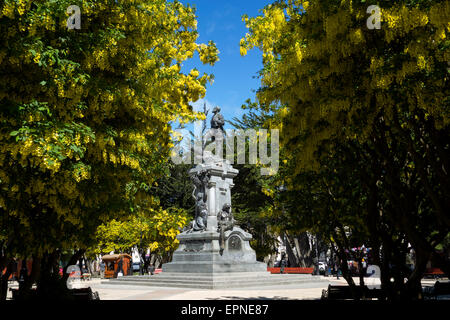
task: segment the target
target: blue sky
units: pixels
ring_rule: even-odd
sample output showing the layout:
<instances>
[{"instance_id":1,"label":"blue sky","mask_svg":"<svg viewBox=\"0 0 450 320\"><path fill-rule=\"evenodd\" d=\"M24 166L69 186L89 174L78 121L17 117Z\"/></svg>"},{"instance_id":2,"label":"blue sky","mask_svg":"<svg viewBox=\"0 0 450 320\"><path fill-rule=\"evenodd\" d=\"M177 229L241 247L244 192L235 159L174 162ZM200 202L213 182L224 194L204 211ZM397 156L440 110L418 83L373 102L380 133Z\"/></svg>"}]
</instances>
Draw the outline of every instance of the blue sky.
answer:
<instances>
[{"instance_id":1,"label":"blue sky","mask_svg":"<svg viewBox=\"0 0 450 320\"><path fill-rule=\"evenodd\" d=\"M247 29L241 18L245 13L251 17L259 14L259 9L274 1L264 0L231 0L227 1L209 0L181 0L182 3L191 5L196 7L199 34L198 43L206 43L210 40L215 42L220 52L218 62L213 66L203 65L196 54L193 59L184 62L182 71L186 72L195 67L201 72L212 73L215 77L213 85L208 84L205 98L192 104L196 110L202 110L204 101L206 101L208 106L220 106L225 119L242 116L243 112L241 106L248 98L255 99L255 90L259 88L261 82L256 77L257 73L262 67L262 54L258 49L250 50L246 56L242 57L239 50L239 40L245 36Z\"/></svg>"}]
</instances>

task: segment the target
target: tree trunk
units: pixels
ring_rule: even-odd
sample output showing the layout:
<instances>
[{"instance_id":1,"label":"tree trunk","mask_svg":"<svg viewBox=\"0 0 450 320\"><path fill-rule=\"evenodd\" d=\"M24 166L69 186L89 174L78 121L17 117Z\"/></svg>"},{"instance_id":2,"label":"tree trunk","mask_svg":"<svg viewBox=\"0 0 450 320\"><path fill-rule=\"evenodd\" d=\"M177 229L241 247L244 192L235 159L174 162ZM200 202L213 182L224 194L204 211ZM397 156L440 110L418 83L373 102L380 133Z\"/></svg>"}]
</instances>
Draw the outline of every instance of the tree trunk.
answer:
<instances>
[{"instance_id":1,"label":"tree trunk","mask_svg":"<svg viewBox=\"0 0 450 320\"><path fill-rule=\"evenodd\" d=\"M62 282L59 273L59 269L58 262L60 254L59 250L56 250L50 254L45 254L41 262L41 267L40 274L39 278L37 282L37 298L41 299L50 300L63 300L70 299L69 291L65 282Z\"/></svg>"},{"instance_id":2,"label":"tree trunk","mask_svg":"<svg viewBox=\"0 0 450 320\"><path fill-rule=\"evenodd\" d=\"M352 295L355 300L359 300L360 298L357 292L356 285L353 280L351 272L348 268L348 261L347 256L344 251L343 253L340 249L338 252L338 256L340 259L340 268L342 272L342 275L347 282L350 288Z\"/></svg>"},{"instance_id":3,"label":"tree trunk","mask_svg":"<svg viewBox=\"0 0 450 320\"><path fill-rule=\"evenodd\" d=\"M291 245L290 238L286 233L285 237L286 241L286 251L288 255L289 267L297 267L299 266L298 259L297 255L294 252Z\"/></svg>"},{"instance_id":4,"label":"tree trunk","mask_svg":"<svg viewBox=\"0 0 450 320\"><path fill-rule=\"evenodd\" d=\"M45 253L41 260L39 277L37 280L37 294L42 297L47 296L50 290L51 290L50 285L51 287L50 281L51 283L51 274L52 264L51 266L52 255Z\"/></svg>"},{"instance_id":5,"label":"tree trunk","mask_svg":"<svg viewBox=\"0 0 450 320\"><path fill-rule=\"evenodd\" d=\"M6 269L5 274L2 275L1 272L3 270L3 266L0 270L0 301L2 301L6 300L7 296L8 286L8 280L10 276L12 273L14 266L13 264L15 263L14 259L7 259L10 261L8 261Z\"/></svg>"},{"instance_id":6,"label":"tree trunk","mask_svg":"<svg viewBox=\"0 0 450 320\"><path fill-rule=\"evenodd\" d=\"M87 259L85 255L84 258L84 259L88 273L91 273L89 274L94 275L94 270L93 263L94 263L91 259Z\"/></svg>"},{"instance_id":7,"label":"tree trunk","mask_svg":"<svg viewBox=\"0 0 450 320\"><path fill-rule=\"evenodd\" d=\"M9 260L6 256L2 255L0 257L0 271L4 271L3 270L8 264L8 260Z\"/></svg>"},{"instance_id":8,"label":"tree trunk","mask_svg":"<svg viewBox=\"0 0 450 320\"><path fill-rule=\"evenodd\" d=\"M313 260L312 255L313 257L313 252L312 247L310 241L310 237L307 232L305 232L300 234L296 237L294 239L295 248L296 248L298 256L298 265L301 267L309 267L314 266Z\"/></svg>"},{"instance_id":9,"label":"tree trunk","mask_svg":"<svg viewBox=\"0 0 450 320\"><path fill-rule=\"evenodd\" d=\"M33 256L32 259L32 269L30 275L26 274L24 276L24 281L20 284L19 285L19 293L20 299L30 299L31 297L31 290L37 279L39 278L41 266L41 262L42 258L41 257Z\"/></svg>"},{"instance_id":10,"label":"tree trunk","mask_svg":"<svg viewBox=\"0 0 450 320\"><path fill-rule=\"evenodd\" d=\"M295 246L298 257L298 263L299 267L305 267L304 262L302 258L302 251L301 253L299 242L297 237L293 237L293 239Z\"/></svg>"},{"instance_id":11,"label":"tree trunk","mask_svg":"<svg viewBox=\"0 0 450 320\"><path fill-rule=\"evenodd\" d=\"M408 280L406 284L406 291L403 297L409 300L411 299L414 300L423 300L422 291L421 280L426 268L427 263L429 259L430 253L424 252L419 249L418 252L416 249L416 260L415 267Z\"/></svg>"},{"instance_id":12,"label":"tree trunk","mask_svg":"<svg viewBox=\"0 0 450 320\"><path fill-rule=\"evenodd\" d=\"M360 285L362 287L366 286L365 285L364 282L365 270L363 268L362 259L361 256L358 260L359 279Z\"/></svg>"}]
</instances>

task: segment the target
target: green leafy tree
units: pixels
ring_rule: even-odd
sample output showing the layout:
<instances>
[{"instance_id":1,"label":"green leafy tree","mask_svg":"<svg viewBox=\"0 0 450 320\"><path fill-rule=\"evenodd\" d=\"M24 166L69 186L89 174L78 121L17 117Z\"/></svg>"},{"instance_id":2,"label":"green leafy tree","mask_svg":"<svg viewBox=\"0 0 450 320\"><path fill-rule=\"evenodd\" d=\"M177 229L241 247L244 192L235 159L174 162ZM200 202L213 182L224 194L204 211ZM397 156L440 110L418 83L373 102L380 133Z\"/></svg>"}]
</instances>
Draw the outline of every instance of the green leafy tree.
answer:
<instances>
[{"instance_id":1,"label":"green leafy tree","mask_svg":"<svg viewBox=\"0 0 450 320\"><path fill-rule=\"evenodd\" d=\"M271 183L274 177L261 175L261 164L237 164L237 148L234 155L235 162L234 167L239 170L239 174L234 178L234 186L232 190L232 203L234 216L240 226L252 234L253 238L250 243L257 255L257 259L261 261L265 258L277 252L277 239L280 234L277 225L279 225L278 217L272 213L273 200L271 188ZM246 111L241 118L234 118L229 122L235 129L240 130L254 129L255 130L263 129L266 121L269 117L267 113L255 110L257 106L254 102L248 99L242 107ZM256 141L251 141L246 138L245 145L246 158L249 153L249 143L259 143L258 137ZM270 147L270 137L268 143Z\"/></svg>"},{"instance_id":2,"label":"green leafy tree","mask_svg":"<svg viewBox=\"0 0 450 320\"><path fill-rule=\"evenodd\" d=\"M150 250L150 255L154 254L163 262L169 261L173 252L177 248L179 241L175 238L179 233L181 228L185 226L188 218L186 213L183 209L175 208L170 208L166 210L161 208L157 211L153 210L146 210L130 217L122 221L112 220L106 224L99 226L96 233L97 243L96 247L90 249L96 254L105 254L113 251L117 253L131 253L136 248L145 264L144 268L148 266L149 261L146 257L147 250Z\"/></svg>"}]
</instances>

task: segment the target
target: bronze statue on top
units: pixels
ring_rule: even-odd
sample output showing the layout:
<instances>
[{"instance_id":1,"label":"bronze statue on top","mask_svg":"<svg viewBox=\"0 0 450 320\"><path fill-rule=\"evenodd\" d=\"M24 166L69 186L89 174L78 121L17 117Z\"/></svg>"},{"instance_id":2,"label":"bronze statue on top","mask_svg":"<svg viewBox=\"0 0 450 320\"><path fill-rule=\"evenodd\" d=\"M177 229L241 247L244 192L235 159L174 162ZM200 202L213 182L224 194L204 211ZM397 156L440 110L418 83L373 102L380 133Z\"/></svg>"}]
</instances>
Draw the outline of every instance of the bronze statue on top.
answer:
<instances>
[{"instance_id":1,"label":"bronze statue on top","mask_svg":"<svg viewBox=\"0 0 450 320\"><path fill-rule=\"evenodd\" d=\"M213 110L214 115L211 120L211 129L214 129L219 130L224 134L225 132L223 127L225 123L224 117L220 114L221 109L219 108L221 107L215 107Z\"/></svg>"},{"instance_id":2,"label":"bronze statue on top","mask_svg":"<svg viewBox=\"0 0 450 320\"><path fill-rule=\"evenodd\" d=\"M216 107L212 110L214 114L211 120L211 128L208 130L203 139L203 148L204 150L210 138L211 142L215 142L217 138L218 141L223 141L225 134L224 126L225 122L224 118L222 114L220 114L220 107Z\"/></svg>"}]
</instances>

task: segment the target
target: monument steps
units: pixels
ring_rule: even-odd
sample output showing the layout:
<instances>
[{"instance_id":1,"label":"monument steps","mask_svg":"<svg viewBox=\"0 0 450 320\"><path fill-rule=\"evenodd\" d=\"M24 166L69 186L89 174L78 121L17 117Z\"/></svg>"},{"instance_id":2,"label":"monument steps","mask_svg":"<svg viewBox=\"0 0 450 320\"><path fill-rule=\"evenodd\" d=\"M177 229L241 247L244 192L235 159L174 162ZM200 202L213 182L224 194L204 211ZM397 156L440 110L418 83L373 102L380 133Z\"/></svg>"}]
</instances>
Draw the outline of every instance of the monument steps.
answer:
<instances>
[{"instance_id":1,"label":"monument steps","mask_svg":"<svg viewBox=\"0 0 450 320\"><path fill-rule=\"evenodd\" d=\"M102 284L117 285L167 287L176 287L201 289L236 288L267 286L293 285L298 284L328 282L321 277L315 277L310 275L280 274L271 275L269 274L262 275L249 273L246 278L244 274L236 275L216 275L188 274L180 275L169 274L164 276L161 274L153 276L139 276L123 277L102 282Z\"/></svg>"},{"instance_id":2,"label":"monument steps","mask_svg":"<svg viewBox=\"0 0 450 320\"><path fill-rule=\"evenodd\" d=\"M142 281L152 281L160 279L169 279L192 280L202 280L223 279L225 280L231 277L234 279L238 279L259 278L271 276L281 276L279 275L271 275L267 273L257 273L249 272L246 274L242 273L222 274L206 273L208 274L198 273L160 273L155 275L149 276L146 275L142 276L126 276L110 280L119 281L133 281L137 280ZM309 275L297 275L300 276L311 276Z\"/></svg>"}]
</instances>

